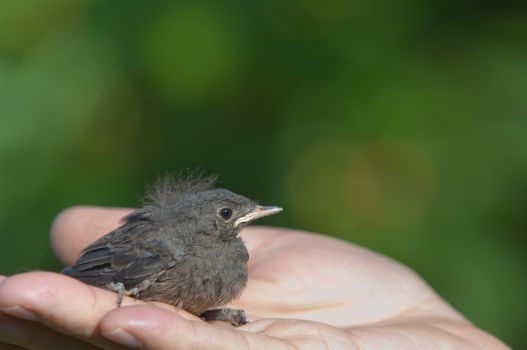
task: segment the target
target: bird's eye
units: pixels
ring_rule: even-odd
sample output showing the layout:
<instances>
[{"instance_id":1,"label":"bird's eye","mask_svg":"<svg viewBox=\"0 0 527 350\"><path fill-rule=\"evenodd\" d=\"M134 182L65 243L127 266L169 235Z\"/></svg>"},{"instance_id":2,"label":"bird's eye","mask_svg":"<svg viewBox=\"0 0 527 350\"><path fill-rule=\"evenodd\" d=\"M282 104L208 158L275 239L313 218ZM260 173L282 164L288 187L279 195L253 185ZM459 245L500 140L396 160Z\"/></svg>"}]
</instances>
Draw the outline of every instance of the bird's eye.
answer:
<instances>
[{"instance_id":1,"label":"bird's eye","mask_svg":"<svg viewBox=\"0 0 527 350\"><path fill-rule=\"evenodd\" d=\"M228 208L224 208L220 210L220 214L223 219L228 220L232 215L232 210Z\"/></svg>"}]
</instances>

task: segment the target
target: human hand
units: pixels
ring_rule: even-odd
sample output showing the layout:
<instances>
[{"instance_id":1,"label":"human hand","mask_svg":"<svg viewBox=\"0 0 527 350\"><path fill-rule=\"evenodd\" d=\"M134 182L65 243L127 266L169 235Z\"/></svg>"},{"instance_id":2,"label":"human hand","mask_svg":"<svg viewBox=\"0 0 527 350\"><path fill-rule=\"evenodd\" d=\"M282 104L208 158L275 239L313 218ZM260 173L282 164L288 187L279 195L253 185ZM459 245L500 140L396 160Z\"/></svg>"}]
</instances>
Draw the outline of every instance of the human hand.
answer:
<instances>
[{"instance_id":1,"label":"human hand","mask_svg":"<svg viewBox=\"0 0 527 350\"><path fill-rule=\"evenodd\" d=\"M207 323L190 314L163 303L148 303L127 299L121 308L116 308L116 294L90 286L69 277L50 272L30 272L9 277L0 282L0 339L5 349L12 349L11 344L33 349L89 349L93 348L116 349L126 346L147 349L232 349L286 348L376 349L471 348L507 349L505 345L472 325L449 306L412 271L390 259L354 245L324 236L274 228L248 227L241 234L250 254L248 283L243 295L230 306L246 310L250 323L235 329L221 323ZM76 207L63 212L57 219L52 230L52 245L58 257L66 264L72 264L85 246L117 226L121 217L127 214L129 210Z\"/></svg>"}]
</instances>

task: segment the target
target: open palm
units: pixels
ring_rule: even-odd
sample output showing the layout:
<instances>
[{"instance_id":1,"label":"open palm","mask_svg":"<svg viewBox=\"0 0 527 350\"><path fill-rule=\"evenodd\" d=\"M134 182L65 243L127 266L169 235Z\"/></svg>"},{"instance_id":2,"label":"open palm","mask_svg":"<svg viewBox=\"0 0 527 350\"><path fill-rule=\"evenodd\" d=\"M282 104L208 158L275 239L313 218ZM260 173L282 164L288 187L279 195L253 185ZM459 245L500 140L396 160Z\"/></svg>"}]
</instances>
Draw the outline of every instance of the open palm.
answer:
<instances>
[{"instance_id":1,"label":"open palm","mask_svg":"<svg viewBox=\"0 0 527 350\"><path fill-rule=\"evenodd\" d=\"M506 348L501 342L473 326L449 306L412 271L392 260L354 245L319 235L281 229L250 227L241 232L250 254L248 283L243 295L231 305L246 310L251 323L235 329L223 323L209 324L183 311L165 304L126 300L122 308L116 309L116 294L90 286L65 276L47 272L32 272L9 277L0 282L0 341L7 350L13 344L26 348L45 349L88 349L93 348L118 349L124 346L148 349L199 349L320 348L343 349L472 348L477 347L493 349ZM85 246L117 226L128 210L79 207L64 212L56 221L52 233L52 243L58 257L67 264L71 264Z\"/></svg>"}]
</instances>

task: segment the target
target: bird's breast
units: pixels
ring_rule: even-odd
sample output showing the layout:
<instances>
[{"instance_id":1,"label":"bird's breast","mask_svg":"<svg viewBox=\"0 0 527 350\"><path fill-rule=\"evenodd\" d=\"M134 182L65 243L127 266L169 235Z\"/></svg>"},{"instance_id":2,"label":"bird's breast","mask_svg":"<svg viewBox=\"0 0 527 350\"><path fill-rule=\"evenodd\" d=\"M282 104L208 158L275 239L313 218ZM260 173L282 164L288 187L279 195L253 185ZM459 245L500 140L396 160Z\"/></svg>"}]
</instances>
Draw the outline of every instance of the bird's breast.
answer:
<instances>
[{"instance_id":1,"label":"bird's breast","mask_svg":"<svg viewBox=\"0 0 527 350\"><path fill-rule=\"evenodd\" d=\"M219 304L225 304L229 302L240 294L246 283L247 279L247 267L248 253L243 243L239 244L236 242L229 244L219 245L211 249L209 252L202 256L202 266L207 267L202 272L200 268L197 269L199 273L203 272L201 280L203 288L211 291L217 299Z\"/></svg>"},{"instance_id":2,"label":"bird's breast","mask_svg":"<svg viewBox=\"0 0 527 350\"><path fill-rule=\"evenodd\" d=\"M185 254L180 261L163 275L158 282L147 290L145 297L150 300L158 300L177 305L191 312L200 313L211 308L227 304L241 293L247 282L247 268L248 252L241 240L232 242L221 242L204 246L196 245Z\"/></svg>"}]
</instances>

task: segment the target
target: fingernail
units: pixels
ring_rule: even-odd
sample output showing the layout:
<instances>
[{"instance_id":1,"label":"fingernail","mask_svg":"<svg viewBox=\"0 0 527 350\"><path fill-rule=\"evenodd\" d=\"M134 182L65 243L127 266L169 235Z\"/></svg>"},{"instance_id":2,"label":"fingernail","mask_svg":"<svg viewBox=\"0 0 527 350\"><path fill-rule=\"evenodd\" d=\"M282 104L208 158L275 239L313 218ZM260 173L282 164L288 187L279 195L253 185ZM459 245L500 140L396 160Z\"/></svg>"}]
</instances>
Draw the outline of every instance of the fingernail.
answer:
<instances>
[{"instance_id":1,"label":"fingernail","mask_svg":"<svg viewBox=\"0 0 527 350\"><path fill-rule=\"evenodd\" d=\"M126 331L121 328L117 328L109 332L102 332L103 336L113 341L126 346L136 349L142 349L143 347L141 343L132 335Z\"/></svg>"},{"instance_id":2,"label":"fingernail","mask_svg":"<svg viewBox=\"0 0 527 350\"><path fill-rule=\"evenodd\" d=\"M34 313L21 306L15 305L15 306L0 308L0 311L9 315L19 318L31 321L40 321L40 317L39 317Z\"/></svg>"}]
</instances>

